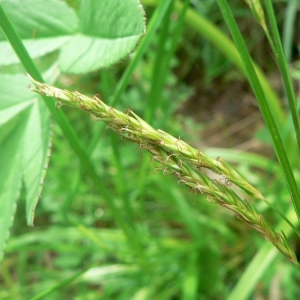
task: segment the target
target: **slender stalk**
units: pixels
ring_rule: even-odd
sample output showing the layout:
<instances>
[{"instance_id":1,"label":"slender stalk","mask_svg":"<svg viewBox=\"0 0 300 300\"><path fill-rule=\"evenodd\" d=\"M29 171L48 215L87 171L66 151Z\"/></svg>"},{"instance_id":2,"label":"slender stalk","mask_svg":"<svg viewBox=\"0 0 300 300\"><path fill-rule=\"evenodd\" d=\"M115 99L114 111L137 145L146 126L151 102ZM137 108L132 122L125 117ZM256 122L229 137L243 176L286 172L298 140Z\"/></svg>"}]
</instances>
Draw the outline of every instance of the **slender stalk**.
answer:
<instances>
[{"instance_id":1,"label":"slender stalk","mask_svg":"<svg viewBox=\"0 0 300 300\"><path fill-rule=\"evenodd\" d=\"M151 41L167 10L170 5L174 0L166 0L160 2L158 6L147 27L147 35L142 39L138 49L133 60L131 60L129 64L118 83L113 96L113 101L109 102L113 107L116 104L126 87L134 70L136 67L142 56L148 48Z\"/></svg>"},{"instance_id":2,"label":"slender stalk","mask_svg":"<svg viewBox=\"0 0 300 300\"><path fill-rule=\"evenodd\" d=\"M44 82L43 78L37 68L27 51L18 34L11 23L0 4L0 24L4 33L11 45L15 51L26 71L39 81ZM51 101L46 97L42 97L53 116L55 120L60 126L66 137L70 143L72 147L78 156L83 166L85 166L86 170L92 177L96 176L93 166L86 154L80 142L68 120L62 111L55 108L55 100Z\"/></svg>"},{"instance_id":3,"label":"slender stalk","mask_svg":"<svg viewBox=\"0 0 300 300\"><path fill-rule=\"evenodd\" d=\"M241 199L230 187L232 183L243 189L250 197L263 200L263 196L253 187L236 171L228 164L223 160L210 158L200 151L193 148L181 140L176 138L161 130L156 130L130 110L125 114L105 104L96 96L93 98L83 95L78 92L73 92L62 90L46 84L37 82L31 78L35 86L30 88L35 92L57 98L57 107L64 105L84 110L96 121L103 121L113 130L122 137L139 145L139 148L147 150L152 155L152 159L160 163L162 167L156 170L162 170L164 174L172 175L178 178L180 183L187 185L197 194L206 194L210 202L216 203L233 211L237 217L245 221L262 234L268 240L273 243L276 248L295 264L298 264L295 254L289 245L284 234L276 233L263 217L249 201ZM202 172L202 168L208 169L218 174L220 179L212 179Z\"/></svg>"},{"instance_id":4,"label":"slender stalk","mask_svg":"<svg viewBox=\"0 0 300 300\"><path fill-rule=\"evenodd\" d=\"M265 20L263 8L262 7L260 1L253 1L247 0L247 1L253 12L258 22L261 26L265 33L270 45L282 76L292 118L294 126L294 130L296 137L299 151L300 149L300 125L299 116L297 112L297 107L295 94L292 82L287 63L289 56L290 50L287 50L287 54L284 53L280 37L278 30L273 8L271 0L265 1L265 4L269 19L271 34ZM292 9L296 10L296 5L295 1L291 1L288 7L289 11ZM290 19L289 22L293 22L293 12L289 14L292 15L291 21Z\"/></svg>"},{"instance_id":5,"label":"slender stalk","mask_svg":"<svg viewBox=\"0 0 300 300\"><path fill-rule=\"evenodd\" d=\"M289 105L293 121L298 147L298 152L300 149L300 122L297 107L295 94L291 78L287 64L280 37L278 30L273 8L272 1L266 0L265 3L269 19L271 31L273 36L274 45L274 49L273 49L275 56L277 62L283 79Z\"/></svg>"},{"instance_id":6,"label":"slender stalk","mask_svg":"<svg viewBox=\"0 0 300 300\"><path fill-rule=\"evenodd\" d=\"M170 21L174 6L174 1L170 1L169 4L161 21L160 27L159 38L157 44L157 49L153 66L151 78L151 85L146 104L145 115L144 117L147 122L152 123L155 113L159 109L161 105L162 95L162 90L167 77L167 74L169 70L169 63L171 58L173 54L173 49L169 49L169 44L170 40L177 44L177 37L172 34L170 29L171 21ZM141 203L144 201L143 192L146 185L147 180L149 171L149 161L146 156L143 155L140 170L140 174L139 179L137 183L137 190L136 197L139 197L141 205L141 208L145 206ZM176 28L178 25L177 21Z\"/></svg>"},{"instance_id":7,"label":"slender stalk","mask_svg":"<svg viewBox=\"0 0 300 300\"><path fill-rule=\"evenodd\" d=\"M300 193L289 161L285 149L277 126L265 95L249 54L244 41L228 5L226 0L218 0L218 4L234 40L240 55L250 83L259 105L263 117L271 137L276 155L280 165L287 185L291 196L295 211L300 221Z\"/></svg>"},{"instance_id":8,"label":"slender stalk","mask_svg":"<svg viewBox=\"0 0 300 300\"><path fill-rule=\"evenodd\" d=\"M147 102L147 107L145 113L145 120L151 124L155 113L155 112L159 107L161 103L163 86L166 79L165 73L168 71L169 66L166 61L173 53L166 53L166 45L169 37L170 29L170 22L171 14L173 10L173 2L171 2L165 15L163 19L162 25L159 36L154 64L152 72L151 85L150 91L148 95Z\"/></svg>"},{"instance_id":9,"label":"slender stalk","mask_svg":"<svg viewBox=\"0 0 300 300\"><path fill-rule=\"evenodd\" d=\"M225 55L227 59L231 61L242 73L242 74L247 75L244 65L242 61L236 48L230 39L223 33L214 24L191 8L188 8L186 14L185 18L185 22L190 28L198 33L203 37L213 44L217 49ZM285 117L285 113L281 107L279 98L271 87L268 81L263 73L258 66L254 62L254 65L257 75L265 93L272 111L276 117L276 121L279 127L284 124ZM177 12L181 12L184 6L182 2L177 0L175 3L175 9ZM143 4L148 5L157 5L161 0L142 0Z\"/></svg>"},{"instance_id":10,"label":"slender stalk","mask_svg":"<svg viewBox=\"0 0 300 300\"><path fill-rule=\"evenodd\" d=\"M53 292L69 285L72 283L90 269L95 266L89 266L70 276L62 280L58 283L47 289L35 296L30 298L30 300L46 299L45 298L45 297L53 293Z\"/></svg>"},{"instance_id":11,"label":"slender stalk","mask_svg":"<svg viewBox=\"0 0 300 300\"><path fill-rule=\"evenodd\" d=\"M292 55L292 49L294 33L295 29L296 29L295 22L298 9L297 8L299 4L299 0L291 0L287 2L287 5L286 10L284 15L283 34L282 32L283 38L282 36L283 42L283 47L286 59L288 63L291 61Z\"/></svg>"}]
</instances>

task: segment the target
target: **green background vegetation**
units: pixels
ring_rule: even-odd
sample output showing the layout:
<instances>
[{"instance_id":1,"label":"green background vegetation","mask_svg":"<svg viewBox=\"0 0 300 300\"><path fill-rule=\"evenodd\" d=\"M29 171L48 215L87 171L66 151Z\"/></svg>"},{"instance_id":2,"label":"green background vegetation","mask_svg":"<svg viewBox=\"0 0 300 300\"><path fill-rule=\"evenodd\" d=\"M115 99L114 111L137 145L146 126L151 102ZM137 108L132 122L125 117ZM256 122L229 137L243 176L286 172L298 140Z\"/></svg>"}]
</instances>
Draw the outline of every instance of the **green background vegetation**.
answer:
<instances>
[{"instance_id":1,"label":"green background vegetation","mask_svg":"<svg viewBox=\"0 0 300 300\"><path fill-rule=\"evenodd\" d=\"M297 112L286 66L287 61L295 82L299 77L297 27L298 1L275 1L274 9L285 57L281 56L279 39L275 35L269 0L264 8L268 31L262 29L263 21L256 10L239 1L229 1L231 10L242 33L242 41L226 11L226 1L199 1L143 0L147 31L144 37L143 13L136 0L131 0L117 13L121 1L115 0L103 6L104 1L34 1L27 0L15 10L11 1L0 0L0 4L9 17L30 53L28 58L20 47L18 56L14 56L6 37L14 47L18 44L0 12L1 26L6 35L0 36L0 148L1 160L0 183L1 205L0 225L1 252L5 251L0 270L0 299L267 299L278 293L284 299L296 299L300 296L298 267L292 264L258 233L228 210L208 202L205 195L200 195L178 184L178 180L163 174L147 154L134 145L122 140L103 124L94 122L82 111L67 108L55 109L54 102L39 100L27 88L25 70L39 80L40 72L46 81L69 90L77 90L88 95L99 94L103 101L123 111L129 108L152 125L178 137L214 158L221 157L232 163L243 176L264 195L267 200L292 223L297 224L299 162ZM297 255L300 239L272 207L255 200L255 206L277 231L284 231ZM254 74L243 46L244 40L255 63L258 77ZM41 180L43 184L42 196L34 212ZM23 15L36 22L32 32ZM48 171L43 170L47 163L50 143L51 156ZM280 136L285 147L281 150L276 134ZM272 54L272 47L278 52L277 59ZM29 58L35 58L36 69ZM48 107L54 117L51 122ZM231 42L230 32L237 47ZM6 246L8 231L10 236Z\"/></svg>"}]
</instances>

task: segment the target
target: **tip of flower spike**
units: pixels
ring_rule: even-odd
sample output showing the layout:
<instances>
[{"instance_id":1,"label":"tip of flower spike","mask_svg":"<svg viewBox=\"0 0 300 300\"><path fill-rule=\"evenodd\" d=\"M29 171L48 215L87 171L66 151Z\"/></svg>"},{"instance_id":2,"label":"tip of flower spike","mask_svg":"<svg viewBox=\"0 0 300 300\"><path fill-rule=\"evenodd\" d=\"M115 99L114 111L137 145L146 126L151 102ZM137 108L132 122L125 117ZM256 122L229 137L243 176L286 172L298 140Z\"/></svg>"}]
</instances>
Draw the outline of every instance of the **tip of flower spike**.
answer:
<instances>
[{"instance_id":1,"label":"tip of flower spike","mask_svg":"<svg viewBox=\"0 0 300 300\"><path fill-rule=\"evenodd\" d=\"M39 81L34 80L32 76L28 73L26 73L26 75L34 85L34 86L29 85L28 88L33 91L36 92L38 92L40 87L41 83L37 82Z\"/></svg>"},{"instance_id":2,"label":"tip of flower spike","mask_svg":"<svg viewBox=\"0 0 300 300\"><path fill-rule=\"evenodd\" d=\"M26 75L27 75L30 80L34 85L33 86L29 85L28 88L32 91L37 93L41 95L52 96L53 96L53 91L54 89L59 90L46 84L35 80L31 75L27 73Z\"/></svg>"},{"instance_id":3,"label":"tip of flower spike","mask_svg":"<svg viewBox=\"0 0 300 300\"><path fill-rule=\"evenodd\" d=\"M26 73L26 75L30 80L31 81L34 83L37 83L29 73Z\"/></svg>"}]
</instances>

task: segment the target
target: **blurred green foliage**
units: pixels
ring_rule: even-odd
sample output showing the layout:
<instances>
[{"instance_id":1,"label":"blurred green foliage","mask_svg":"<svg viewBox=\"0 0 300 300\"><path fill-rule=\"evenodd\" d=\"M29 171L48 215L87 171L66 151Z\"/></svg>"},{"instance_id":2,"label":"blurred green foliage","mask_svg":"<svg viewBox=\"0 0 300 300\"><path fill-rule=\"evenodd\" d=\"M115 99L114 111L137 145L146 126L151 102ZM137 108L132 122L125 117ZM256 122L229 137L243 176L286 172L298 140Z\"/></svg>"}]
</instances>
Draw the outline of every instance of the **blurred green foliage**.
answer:
<instances>
[{"instance_id":1,"label":"blurred green foliage","mask_svg":"<svg viewBox=\"0 0 300 300\"><path fill-rule=\"evenodd\" d=\"M26 227L25 208L26 190L22 190L6 253L0 269L1 299L182 299L227 299L255 255L265 244L258 234L227 211L206 201L205 196L194 195L192 191L180 186L175 180L156 171L157 165L150 161L149 156L104 128L103 124L91 122L89 117L79 111L62 108L87 151L106 190L112 197L121 217L130 229L131 236L126 236L92 180L84 170L58 125L53 123L52 153L41 199L36 209L33 228ZM210 110L221 101L226 87L244 86L234 90L247 96L249 92L242 75L218 49L185 23L184 16L186 11L175 10L174 0L168 6L161 19L156 20L157 29L145 52L139 60L128 85L117 103L117 107L122 110L130 108L157 128L162 129L196 146L211 124L218 122L218 113L213 114ZM267 156L258 156L258 164L244 158L232 149L227 151L219 150L218 155L229 160L273 203L284 212L290 204L288 193L274 159L274 153L268 149ZM251 299L267 299L277 292L285 299L297 299L299 293L299 270L279 255L274 255L274 260L260 274L251 291ZM135 54L109 68L82 75L59 74L57 81L58 86L88 94L99 94L104 101L109 103L113 101L119 82ZM267 42L247 6L236 0L230 3L255 61L271 74L275 68L272 58L268 57ZM194 10L224 31L225 25L215 1L188 1L187 8ZM163 4L151 0L143 1L148 25ZM35 61L41 70L46 70L58 59L58 50ZM259 210L264 213L275 226L280 220L268 206L258 203ZM278 19L282 23L287 2L280 1L276 4L279 12ZM15 73L18 66L0 67L3 73ZM64 1L78 12L80 1ZM201 103L201 94L211 94L215 96L205 103ZM220 136L228 124L226 119L221 121ZM195 106L186 110L192 98ZM225 138L221 147L227 147L229 141ZM295 248L299 247L297 240L293 239ZM248 138L254 138L254 130Z\"/></svg>"}]
</instances>

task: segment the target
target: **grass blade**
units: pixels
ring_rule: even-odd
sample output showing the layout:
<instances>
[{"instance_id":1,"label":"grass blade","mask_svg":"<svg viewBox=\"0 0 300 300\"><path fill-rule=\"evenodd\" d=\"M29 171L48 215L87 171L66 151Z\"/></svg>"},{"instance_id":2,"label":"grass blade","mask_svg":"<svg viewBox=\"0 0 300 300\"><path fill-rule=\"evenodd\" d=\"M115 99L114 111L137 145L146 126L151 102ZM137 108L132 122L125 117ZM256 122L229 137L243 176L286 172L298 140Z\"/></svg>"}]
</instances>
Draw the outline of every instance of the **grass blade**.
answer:
<instances>
[{"instance_id":1,"label":"grass blade","mask_svg":"<svg viewBox=\"0 0 300 300\"><path fill-rule=\"evenodd\" d=\"M300 122L297 107L295 94L288 68L280 37L279 34L272 4L272 1L268 0L265 2L266 8L268 15L270 24L271 32L273 36L274 45L275 49L273 49L277 63L278 63L280 71L282 75L287 96L290 110L292 116L294 127L295 132L298 145L298 150L300 150Z\"/></svg>"},{"instance_id":2,"label":"grass blade","mask_svg":"<svg viewBox=\"0 0 300 300\"><path fill-rule=\"evenodd\" d=\"M280 165L287 185L293 202L294 208L299 220L300 220L300 193L289 161L285 149L277 126L269 106L268 102L257 75L248 51L247 48L236 23L226 0L218 0L218 4L222 12L224 18L231 33L242 60L246 72L250 83L259 105L263 117L271 137L276 155Z\"/></svg>"}]
</instances>

